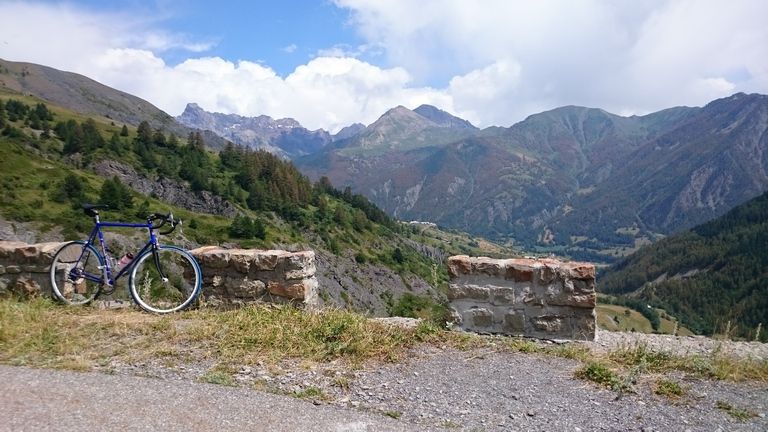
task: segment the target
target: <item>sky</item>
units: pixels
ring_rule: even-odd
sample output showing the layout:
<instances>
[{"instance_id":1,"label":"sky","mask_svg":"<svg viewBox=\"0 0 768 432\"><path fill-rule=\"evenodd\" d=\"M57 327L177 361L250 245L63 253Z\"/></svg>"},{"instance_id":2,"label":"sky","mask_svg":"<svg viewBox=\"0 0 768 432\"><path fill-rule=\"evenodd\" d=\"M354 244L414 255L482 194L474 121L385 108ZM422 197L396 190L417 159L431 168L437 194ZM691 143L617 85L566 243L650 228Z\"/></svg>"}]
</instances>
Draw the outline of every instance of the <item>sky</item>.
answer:
<instances>
[{"instance_id":1,"label":"sky","mask_svg":"<svg viewBox=\"0 0 768 432\"><path fill-rule=\"evenodd\" d=\"M391 107L431 104L480 126L509 126L535 113L565 105L596 107L621 115L643 114L679 105L696 106L739 92L768 94L768 1L762 0L353 0L211 1L197 0L126 0L14 1L0 0L0 59L32 62L81 74L147 100L172 115L179 115L191 101L210 111L251 116L293 117L310 129L322 128L334 132L354 122L370 124Z\"/></svg>"}]
</instances>

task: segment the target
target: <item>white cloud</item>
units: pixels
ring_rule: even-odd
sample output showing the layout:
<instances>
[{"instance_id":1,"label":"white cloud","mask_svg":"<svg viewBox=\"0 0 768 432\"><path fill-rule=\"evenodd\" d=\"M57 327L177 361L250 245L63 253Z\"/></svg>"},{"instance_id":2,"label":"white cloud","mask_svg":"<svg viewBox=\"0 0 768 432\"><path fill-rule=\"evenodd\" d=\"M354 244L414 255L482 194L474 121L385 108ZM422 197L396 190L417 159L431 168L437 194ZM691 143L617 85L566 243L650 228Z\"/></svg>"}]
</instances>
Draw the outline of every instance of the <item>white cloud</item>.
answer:
<instances>
[{"instance_id":1,"label":"white cloud","mask_svg":"<svg viewBox=\"0 0 768 432\"><path fill-rule=\"evenodd\" d=\"M295 44L290 44L282 48L282 52L283 51L289 54L294 53L297 49L299 47Z\"/></svg>"},{"instance_id":2,"label":"white cloud","mask_svg":"<svg viewBox=\"0 0 768 432\"><path fill-rule=\"evenodd\" d=\"M216 42L195 40L192 36L171 33L160 28L163 20L145 21L126 14L94 13L69 6L21 2L0 2L0 16L14 17L0 25L0 57L11 60L30 61L80 73L148 100L173 115L179 114L187 102L196 102L210 111L295 118L308 127L335 130L354 122L370 123L392 106L429 103L466 118L480 126L511 124L534 112L568 104L600 107L621 114L643 113L675 105L700 105L736 91L768 93L768 28L762 21L768 14L768 1L663 0L608 2L598 0L514 2L505 0L468 1L462 0L337 0L337 5L352 10L352 23L367 43L356 46L339 44L324 50L286 76L279 76L268 64L215 57L192 57L178 64L167 64L159 55L171 49L200 53L210 49ZM387 66L371 65L370 58L384 59ZM291 44L282 50L292 52L298 48Z\"/></svg>"},{"instance_id":3,"label":"white cloud","mask_svg":"<svg viewBox=\"0 0 768 432\"><path fill-rule=\"evenodd\" d=\"M761 0L668 0L607 2L596 0L568 1L538 0L534 2L491 0L480 2L464 0L336 0L336 4L353 12L352 21L363 37L384 47L390 63L404 68L412 74L416 83L429 82L436 76L444 82L458 112L477 112L480 124L509 124L531 113L518 109L541 109L570 104L602 107L613 112L646 112L680 104L699 105L737 91L768 93L768 26L763 22L768 13L768 2ZM455 87L467 88L469 81L489 74L488 66L512 58L518 65L514 91L509 91L510 79L490 80L491 85L497 85L498 96L489 100L478 95L454 93ZM481 91L489 92L485 79ZM741 82L728 78L739 74Z\"/></svg>"}]
</instances>

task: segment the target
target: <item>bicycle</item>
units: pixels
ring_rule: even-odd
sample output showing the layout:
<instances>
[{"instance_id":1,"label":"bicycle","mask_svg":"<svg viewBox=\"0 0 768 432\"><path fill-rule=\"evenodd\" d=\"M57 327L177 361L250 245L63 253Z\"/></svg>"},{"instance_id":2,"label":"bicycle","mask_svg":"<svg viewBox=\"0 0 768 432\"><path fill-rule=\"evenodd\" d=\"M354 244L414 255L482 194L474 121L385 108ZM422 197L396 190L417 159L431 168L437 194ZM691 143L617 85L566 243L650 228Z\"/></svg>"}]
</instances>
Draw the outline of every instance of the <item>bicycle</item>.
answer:
<instances>
[{"instance_id":1,"label":"bicycle","mask_svg":"<svg viewBox=\"0 0 768 432\"><path fill-rule=\"evenodd\" d=\"M202 272L196 259L187 251L175 246L159 244L155 231L169 223L171 228L157 234L162 235L170 234L182 222L174 219L172 213L167 214L153 213L148 216L146 223L100 222L98 210L110 208L101 204L83 204L82 207L86 215L94 218L94 227L86 241L72 241L65 244L54 255L50 271L50 280L54 296L61 302L71 305L85 305L102 293L108 295L115 291L117 279L129 274L128 290L133 301L145 311L161 314L180 311L186 308L196 300L202 289ZM102 232L104 227L145 228L149 231L149 240L133 258L129 253L122 257L119 265L110 254ZM95 247L100 245L101 253Z\"/></svg>"}]
</instances>

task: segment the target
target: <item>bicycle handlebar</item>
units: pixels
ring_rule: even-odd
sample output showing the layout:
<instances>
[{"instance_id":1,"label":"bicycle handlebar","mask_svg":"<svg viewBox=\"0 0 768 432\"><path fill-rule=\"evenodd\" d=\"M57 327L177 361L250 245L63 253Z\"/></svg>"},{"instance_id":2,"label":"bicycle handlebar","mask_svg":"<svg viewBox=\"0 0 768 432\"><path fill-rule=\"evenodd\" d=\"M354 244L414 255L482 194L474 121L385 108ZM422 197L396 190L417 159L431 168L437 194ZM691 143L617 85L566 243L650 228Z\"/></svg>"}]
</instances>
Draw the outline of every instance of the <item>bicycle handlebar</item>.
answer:
<instances>
[{"instance_id":1,"label":"bicycle handlebar","mask_svg":"<svg viewBox=\"0 0 768 432\"><path fill-rule=\"evenodd\" d=\"M170 223L170 229L157 233L163 235L167 235L174 231L177 225L181 224L183 222L180 220L176 220L171 212L167 214L155 213L149 214L148 221L151 225L152 230L158 229L164 226L168 223ZM154 222L154 221L158 220L162 221L155 226Z\"/></svg>"}]
</instances>

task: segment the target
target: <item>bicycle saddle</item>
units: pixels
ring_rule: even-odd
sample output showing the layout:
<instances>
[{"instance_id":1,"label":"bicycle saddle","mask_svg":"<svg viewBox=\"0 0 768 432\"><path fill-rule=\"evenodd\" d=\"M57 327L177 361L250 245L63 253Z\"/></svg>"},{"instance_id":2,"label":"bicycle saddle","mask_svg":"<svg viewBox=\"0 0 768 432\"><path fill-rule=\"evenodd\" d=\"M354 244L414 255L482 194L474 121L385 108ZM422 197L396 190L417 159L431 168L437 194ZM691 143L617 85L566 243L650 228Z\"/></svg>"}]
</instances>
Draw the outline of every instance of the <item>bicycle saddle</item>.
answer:
<instances>
[{"instance_id":1,"label":"bicycle saddle","mask_svg":"<svg viewBox=\"0 0 768 432\"><path fill-rule=\"evenodd\" d=\"M104 204L82 204L82 207L86 215L93 217L97 216L99 214L98 210L101 209L109 209L109 206Z\"/></svg>"}]
</instances>

